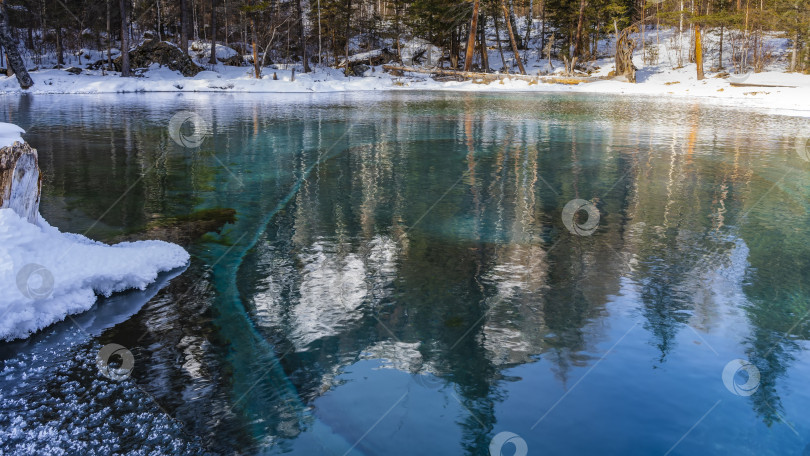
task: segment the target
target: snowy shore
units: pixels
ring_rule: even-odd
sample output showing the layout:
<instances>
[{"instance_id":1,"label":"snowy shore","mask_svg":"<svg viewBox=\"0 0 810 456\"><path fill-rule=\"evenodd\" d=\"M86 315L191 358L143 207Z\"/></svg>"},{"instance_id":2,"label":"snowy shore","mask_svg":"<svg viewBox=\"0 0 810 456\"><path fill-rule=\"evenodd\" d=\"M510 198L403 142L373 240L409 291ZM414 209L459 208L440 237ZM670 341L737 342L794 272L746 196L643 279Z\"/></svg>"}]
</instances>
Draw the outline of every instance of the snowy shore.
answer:
<instances>
[{"instance_id":1,"label":"snowy shore","mask_svg":"<svg viewBox=\"0 0 810 456\"><path fill-rule=\"evenodd\" d=\"M750 74L744 80L746 86L736 87L730 83L741 79L716 77L714 73L707 73L707 78L701 81L696 79L694 64L679 69L644 67L637 72L638 83L633 84L618 80L606 79L574 85L543 83L530 83L523 80L507 79L486 84L469 81L438 82L424 74L407 74L399 78L386 73L379 67L367 71L365 77L345 77L340 70L322 68L311 73L296 73L294 82L290 70L266 69L262 79L258 80L253 77L251 68L219 65L212 71L204 71L193 77L185 77L166 68L151 68L140 77L121 78L115 73L85 70L78 76L59 69L32 71L35 86L25 92L21 90L14 77L0 79L0 93L63 94L135 93L144 92L308 93L316 92L433 90L479 92L567 92L658 96L664 98L690 98L716 101L722 104L730 104L790 111L810 111L810 75L772 71ZM605 65L591 75L596 77L605 76L610 69L610 65ZM279 80L272 79L275 72Z\"/></svg>"},{"instance_id":2,"label":"snowy shore","mask_svg":"<svg viewBox=\"0 0 810 456\"><path fill-rule=\"evenodd\" d=\"M88 310L96 301L97 295L109 296L113 293L129 289L143 289L156 280L159 273L181 267L188 263L189 255L181 246L161 241L125 242L111 246L91 240L81 235L61 232L40 218L40 222L36 225L27 222L10 209L0 209L0 316L0 340L23 338L70 315Z\"/></svg>"}]
</instances>

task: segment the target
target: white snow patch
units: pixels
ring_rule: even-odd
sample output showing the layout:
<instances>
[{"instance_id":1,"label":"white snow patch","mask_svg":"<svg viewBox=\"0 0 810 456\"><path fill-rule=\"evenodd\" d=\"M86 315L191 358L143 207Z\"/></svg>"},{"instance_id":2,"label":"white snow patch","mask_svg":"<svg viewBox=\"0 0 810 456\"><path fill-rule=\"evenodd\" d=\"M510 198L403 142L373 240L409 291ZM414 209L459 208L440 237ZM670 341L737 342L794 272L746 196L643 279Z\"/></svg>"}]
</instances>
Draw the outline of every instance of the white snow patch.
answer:
<instances>
[{"instance_id":1,"label":"white snow patch","mask_svg":"<svg viewBox=\"0 0 810 456\"><path fill-rule=\"evenodd\" d=\"M108 297L113 293L134 288L142 290L157 279L158 273L183 266L189 261L189 255L181 246L161 241L123 242L112 246L97 242L78 234L64 233L51 226L40 216L37 226L27 222L10 209L0 209L0 315L0 339L7 340L27 337L31 334L70 315L88 310L96 301L97 293Z\"/></svg>"},{"instance_id":2,"label":"white snow patch","mask_svg":"<svg viewBox=\"0 0 810 456\"><path fill-rule=\"evenodd\" d=\"M7 147L13 145L14 142L23 142L21 135L26 132L18 126L13 124L0 122L0 147Z\"/></svg>"}]
</instances>

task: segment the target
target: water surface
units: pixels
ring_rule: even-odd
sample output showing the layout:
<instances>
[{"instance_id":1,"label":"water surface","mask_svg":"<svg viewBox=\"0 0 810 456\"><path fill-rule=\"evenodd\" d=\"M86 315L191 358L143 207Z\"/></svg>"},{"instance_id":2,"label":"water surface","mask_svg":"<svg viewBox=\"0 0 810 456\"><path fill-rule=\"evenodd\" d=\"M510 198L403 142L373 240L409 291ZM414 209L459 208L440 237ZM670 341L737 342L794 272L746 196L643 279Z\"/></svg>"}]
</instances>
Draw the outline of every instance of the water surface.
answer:
<instances>
[{"instance_id":1,"label":"water surface","mask_svg":"<svg viewBox=\"0 0 810 456\"><path fill-rule=\"evenodd\" d=\"M25 440L79 454L114 451L177 454L489 454L491 439L503 431L518 434L532 454L802 454L810 441L808 323L810 165L795 145L808 120L680 101L584 95L367 93L327 95L215 95L158 94L8 98L1 118L27 129L26 139L39 150L44 179L41 213L54 226L107 242L167 233L156 229L202 209L233 208L237 220L205 235L179 236L192 255L192 263L146 291L115 296L76 320L59 324L28 340L0 345L0 451L20 451ZM130 379L117 383L100 376L94 362L100 346L118 342L132 351L137 364ZM212 131L199 148L181 147L169 135L170 118L184 109L202 116ZM570 231L563 222L565 205L574 198L589 201L598 211L598 223L589 235ZM740 390L751 370L741 370L724 385L723 370L735 358L750 362L761 375L752 394ZM515 451L514 440L503 447L503 455ZM586 223L582 210L573 222Z\"/></svg>"}]
</instances>

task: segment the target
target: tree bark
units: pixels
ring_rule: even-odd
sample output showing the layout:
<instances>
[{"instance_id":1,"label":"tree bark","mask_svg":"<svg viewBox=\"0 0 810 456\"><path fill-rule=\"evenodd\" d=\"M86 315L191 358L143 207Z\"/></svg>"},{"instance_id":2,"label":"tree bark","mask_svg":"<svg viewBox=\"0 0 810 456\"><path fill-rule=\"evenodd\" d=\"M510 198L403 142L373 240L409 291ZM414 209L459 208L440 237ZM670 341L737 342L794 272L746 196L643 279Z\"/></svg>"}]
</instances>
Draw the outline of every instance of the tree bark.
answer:
<instances>
[{"instance_id":1,"label":"tree bark","mask_svg":"<svg viewBox=\"0 0 810 456\"><path fill-rule=\"evenodd\" d=\"M791 55L790 72L794 72L797 71L797 63L798 49L799 35L798 30L794 33Z\"/></svg>"},{"instance_id":2,"label":"tree bark","mask_svg":"<svg viewBox=\"0 0 810 456\"><path fill-rule=\"evenodd\" d=\"M121 77L127 77L131 76L130 68L129 51L128 19L127 16L127 0L120 0L121 20L121 52L122 56L121 67Z\"/></svg>"},{"instance_id":3,"label":"tree bark","mask_svg":"<svg viewBox=\"0 0 810 456\"><path fill-rule=\"evenodd\" d=\"M464 71L470 71L473 59L473 55L475 46L475 37L477 33L479 9L479 0L474 0L473 13L470 25L465 57L464 67Z\"/></svg>"},{"instance_id":4,"label":"tree bark","mask_svg":"<svg viewBox=\"0 0 810 456\"><path fill-rule=\"evenodd\" d=\"M521 74L525 75L526 73L520 57L518 48L512 26L510 20L509 11L504 1L505 0L501 0L501 4L504 15L510 41L516 62L519 68Z\"/></svg>"},{"instance_id":5,"label":"tree bark","mask_svg":"<svg viewBox=\"0 0 810 456\"><path fill-rule=\"evenodd\" d=\"M299 37L299 45L301 49L302 58L303 66L303 71L306 73L310 72L306 49L306 36L304 22L303 9L301 5L301 0L296 0L297 13L298 17Z\"/></svg>"},{"instance_id":6,"label":"tree bark","mask_svg":"<svg viewBox=\"0 0 810 456\"><path fill-rule=\"evenodd\" d=\"M485 27L486 21L486 16L482 15L481 19L482 19L479 23L480 43L479 41L481 56L482 72L488 73L490 69L488 58L488 54L486 44L486 31Z\"/></svg>"},{"instance_id":7,"label":"tree bark","mask_svg":"<svg viewBox=\"0 0 810 456\"><path fill-rule=\"evenodd\" d=\"M0 45L5 49L7 60L8 68L12 70L16 76L21 88L26 89L30 88L34 84L26 68L23 60L19 53L16 41L12 35L8 21L8 17L4 1L0 0Z\"/></svg>"},{"instance_id":8,"label":"tree bark","mask_svg":"<svg viewBox=\"0 0 810 456\"><path fill-rule=\"evenodd\" d=\"M699 24L695 24L694 30L695 36L695 58L697 70L697 80L704 80L703 59L702 44L701 27Z\"/></svg>"},{"instance_id":9,"label":"tree bark","mask_svg":"<svg viewBox=\"0 0 810 456\"><path fill-rule=\"evenodd\" d=\"M254 68L254 74L256 79L261 79L261 70L259 61L258 56L258 43L256 26L255 19L251 15L250 23L251 27L252 43L252 49Z\"/></svg>"},{"instance_id":10,"label":"tree bark","mask_svg":"<svg viewBox=\"0 0 810 456\"><path fill-rule=\"evenodd\" d=\"M723 55L724 33L724 27L721 23L720 29L719 46L719 57L718 70L723 70Z\"/></svg>"},{"instance_id":11,"label":"tree bark","mask_svg":"<svg viewBox=\"0 0 810 456\"><path fill-rule=\"evenodd\" d=\"M107 10L106 8L107 17L106 15L107 37L107 50L108 70L113 72L113 68L111 54L112 43L111 22L111 0L106 1Z\"/></svg>"},{"instance_id":12,"label":"tree bark","mask_svg":"<svg viewBox=\"0 0 810 456\"><path fill-rule=\"evenodd\" d=\"M216 19L216 0L211 0L211 18L210 22L211 28L211 46L209 64L214 65L217 63L216 54L216 26L217 28Z\"/></svg>"},{"instance_id":13,"label":"tree bark","mask_svg":"<svg viewBox=\"0 0 810 456\"><path fill-rule=\"evenodd\" d=\"M347 8L345 22L345 33L346 37L345 50L345 60L346 62L345 75L350 76L349 52L350 40L350 24L352 3L351 0L347 0Z\"/></svg>"},{"instance_id":14,"label":"tree bark","mask_svg":"<svg viewBox=\"0 0 810 456\"><path fill-rule=\"evenodd\" d=\"M57 65L60 67L64 65L63 39L62 38L62 27L57 25L56 28L56 43Z\"/></svg>"},{"instance_id":15,"label":"tree bark","mask_svg":"<svg viewBox=\"0 0 810 456\"><path fill-rule=\"evenodd\" d=\"M180 0L181 25L180 42L180 47L183 53L188 54L188 49L189 31L190 21L188 11L188 0Z\"/></svg>"},{"instance_id":16,"label":"tree bark","mask_svg":"<svg viewBox=\"0 0 810 456\"><path fill-rule=\"evenodd\" d=\"M574 50L573 57L578 57L581 51L582 31L584 23L584 16L586 4L586 0L580 0L580 4L579 9L577 25L575 37Z\"/></svg>"},{"instance_id":17,"label":"tree bark","mask_svg":"<svg viewBox=\"0 0 810 456\"><path fill-rule=\"evenodd\" d=\"M493 19L495 24L496 39L500 56L502 61L503 69L505 72L510 73L505 58L503 51L500 34L498 23L498 18L496 14Z\"/></svg>"}]
</instances>

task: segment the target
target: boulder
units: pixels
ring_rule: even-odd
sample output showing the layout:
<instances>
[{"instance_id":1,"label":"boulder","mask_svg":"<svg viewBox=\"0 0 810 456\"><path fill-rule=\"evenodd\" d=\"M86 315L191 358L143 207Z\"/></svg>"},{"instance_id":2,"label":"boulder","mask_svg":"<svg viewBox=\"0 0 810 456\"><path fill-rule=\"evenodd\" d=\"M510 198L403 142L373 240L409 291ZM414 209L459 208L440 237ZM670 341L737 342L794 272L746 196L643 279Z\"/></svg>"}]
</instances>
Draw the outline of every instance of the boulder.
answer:
<instances>
[{"instance_id":1,"label":"boulder","mask_svg":"<svg viewBox=\"0 0 810 456\"><path fill-rule=\"evenodd\" d=\"M231 56L227 58L222 58L218 57L219 61L228 66L245 66L245 60L241 55L237 54Z\"/></svg>"},{"instance_id":2,"label":"boulder","mask_svg":"<svg viewBox=\"0 0 810 456\"><path fill-rule=\"evenodd\" d=\"M364 76L366 71L367 71L372 68L371 67L365 64L356 64L352 66L352 71L355 76L362 77Z\"/></svg>"},{"instance_id":3,"label":"boulder","mask_svg":"<svg viewBox=\"0 0 810 456\"><path fill-rule=\"evenodd\" d=\"M155 63L175 71L179 71L183 76L190 77L194 76L204 69L194 63L191 57L182 52L177 46L169 42L153 40L147 40L135 49L129 51L131 68L145 68ZM121 71L121 63L122 57L120 56L112 61L117 71Z\"/></svg>"}]
</instances>

